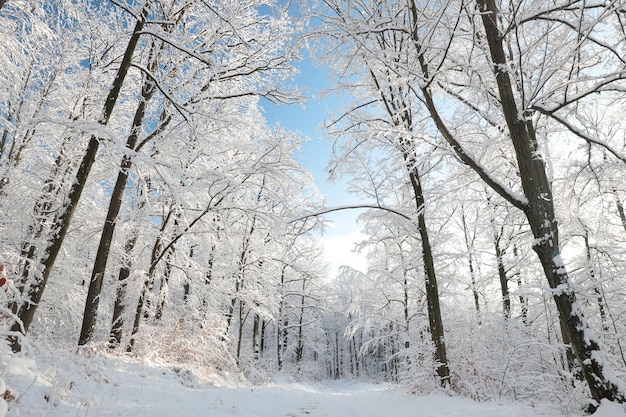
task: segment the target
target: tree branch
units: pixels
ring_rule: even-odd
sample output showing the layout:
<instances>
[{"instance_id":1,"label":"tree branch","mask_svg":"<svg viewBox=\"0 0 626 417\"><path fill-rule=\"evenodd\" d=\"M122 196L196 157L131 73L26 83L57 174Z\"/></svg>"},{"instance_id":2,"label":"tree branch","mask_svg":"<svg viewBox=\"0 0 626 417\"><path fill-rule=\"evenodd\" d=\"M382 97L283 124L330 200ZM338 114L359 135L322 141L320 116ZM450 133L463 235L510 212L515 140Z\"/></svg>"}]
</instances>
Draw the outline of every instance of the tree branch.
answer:
<instances>
[{"instance_id":1,"label":"tree branch","mask_svg":"<svg viewBox=\"0 0 626 417\"><path fill-rule=\"evenodd\" d=\"M582 139L588 143L597 145L605 149L615 156L617 159L626 164L626 156L622 154L616 150L607 143L599 139L596 139L578 129L564 119L558 116L553 112L546 109L540 106L533 106L532 109L537 111L556 121L568 129L572 133Z\"/></svg>"},{"instance_id":2,"label":"tree branch","mask_svg":"<svg viewBox=\"0 0 626 417\"><path fill-rule=\"evenodd\" d=\"M361 204L359 205L348 205L323 209L319 211L312 213L306 215L292 220L288 222L289 224L298 221L307 219L311 217L315 217L337 211L357 209L377 209L389 212L397 215L407 220L412 221L411 217L395 209L375 204Z\"/></svg>"}]
</instances>

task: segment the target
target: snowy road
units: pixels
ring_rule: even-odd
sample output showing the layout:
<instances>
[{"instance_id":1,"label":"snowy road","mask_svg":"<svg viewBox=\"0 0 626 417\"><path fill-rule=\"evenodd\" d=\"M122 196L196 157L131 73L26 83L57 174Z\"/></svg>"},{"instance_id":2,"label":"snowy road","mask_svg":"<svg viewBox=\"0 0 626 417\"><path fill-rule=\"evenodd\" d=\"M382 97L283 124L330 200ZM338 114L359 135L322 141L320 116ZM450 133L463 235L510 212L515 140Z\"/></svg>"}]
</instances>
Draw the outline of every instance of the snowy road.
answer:
<instances>
[{"instance_id":1,"label":"snowy road","mask_svg":"<svg viewBox=\"0 0 626 417\"><path fill-rule=\"evenodd\" d=\"M201 385L187 370L124 361L118 358L102 357L76 359L68 355L47 367L43 363L35 370L27 370L27 365L13 371L16 375L8 378L8 383L22 395L7 413L11 417L234 417L473 417L557 417L563 415L558 409L542 407L533 408L517 404L477 403L465 398L436 394L424 396L410 395L383 385L359 383L279 383L257 387L233 388ZM615 404L609 404L597 413L598 417L626 416Z\"/></svg>"},{"instance_id":2,"label":"snowy road","mask_svg":"<svg viewBox=\"0 0 626 417\"><path fill-rule=\"evenodd\" d=\"M107 417L120 416L183 417L200 416L223 417L233 416L250 417L414 417L526 417L542 415L537 410L510 405L478 404L466 399L432 395L424 397L412 396L374 385L355 385L335 386L321 389L299 384L246 388L224 388L192 389L165 384L153 385L148 383L133 386L128 385L103 391L100 399L92 398L91 410L83 415Z\"/></svg>"}]
</instances>

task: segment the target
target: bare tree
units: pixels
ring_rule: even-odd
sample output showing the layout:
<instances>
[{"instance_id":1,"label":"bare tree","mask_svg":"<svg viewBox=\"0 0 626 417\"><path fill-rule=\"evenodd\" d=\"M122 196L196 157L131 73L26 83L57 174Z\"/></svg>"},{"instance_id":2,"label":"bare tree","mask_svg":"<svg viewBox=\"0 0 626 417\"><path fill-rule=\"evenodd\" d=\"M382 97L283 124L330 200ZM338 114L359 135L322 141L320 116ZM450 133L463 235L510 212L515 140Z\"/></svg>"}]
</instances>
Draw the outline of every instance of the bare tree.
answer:
<instances>
[{"instance_id":1,"label":"bare tree","mask_svg":"<svg viewBox=\"0 0 626 417\"><path fill-rule=\"evenodd\" d=\"M10 331L25 335L32 322L35 312L43 294L48 279L64 240L94 162L101 139L97 135L92 135L77 172L75 180L68 194L66 203L57 219L57 224L43 250L43 255L40 260L41 268L40 276L34 277L33 282L28 288L26 298L17 311L17 318ZM148 12L148 7L146 3L139 15L125 52L104 105L103 110L98 122L102 125L107 125L119 96L127 74L131 66L132 57L140 37L141 31L146 23ZM16 351L21 350L21 342L19 337L11 336L10 340L12 349Z\"/></svg>"},{"instance_id":2,"label":"bare tree","mask_svg":"<svg viewBox=\"0 0 626 417\"><path fill-rule=\"evenodd\" d=\"M430 62L425 53L426 48L418 31L421 9L415 1L410 2L411 23L409 29L420 64L421 74L425 82L419 87L421 95L437 129L463 162L471 167L490 187L511 204L524 212L534 237L533 248L539 259L550 287L555 290L553 295L565 333L569 337L575 356L590 389L592 398L599 402L602 398L624 401L616 381L612 381L604 369L606 363L600 359L602 353L596 340L590 336L590 330L577 303L576 293L571 284L560 254L558 227L554 209L552 188L536 135L536 127L531 119L526 117L525 109L519 107L520 98L508 69L512 63L506 51L507 45L503 34L502 19L494 0L477 1L477 7L487 43L486 58L489 59L496 85L494 93L498 99L500 111L513 147L519 173L519 184L524 196L513 193L492 177L473 157L468 154L441 116L433 97L431 85L435 82L436 72L432 72L433 65L437 68L436 63ZM545 9L546 16L552 11ZM522 106L526 101L521 97Z\"/></svg>"},{"instance_id":3,"label":"bare tree","mask_svg":"<svg viewBox=\"0 0 626 417\"><path fill-rule=\"evenodd\" d=\"M410 97L388 113L400 117L411 110L424 117L421 128L444 141L457 159L468 167L501 198L523 213L534 239L532 245L552 292L559 315L565 341L570 343L594 401L605 399L624 401L624 397L606 369L607 364L577 301L577 297L560 254L559 229L554 204L555 197L538 130L548 138L551 122L557 121L575 136L604 147L616 157L622 157L614 148L583 134L570 119L575 119L577 105L596 95L614 95L623 90L624 61L617 51L624 45L624 34L616 30L614 39L607 38L614 28L616 4L573 2L551 5L538 2L505 2L499 8L493 0L438 2L409 1L405 2L373 2L325 1L332 12L322 32L335 40L331 56L335 61L345 60L341 70L349 77L362 76L373 68L396 79L392 87L384 86L384 92L401 87L411 92L400 97ZM363 107L382 100L369 96ZM374 63L368 67L362 67L364 61ZM341 28L333 33L328 27ZM402 43L402 48L394 47L394 43ZM379 42L384 37L394 41ZM486 155L496 155L490 161Z\"/></svg>"}]
</instances>

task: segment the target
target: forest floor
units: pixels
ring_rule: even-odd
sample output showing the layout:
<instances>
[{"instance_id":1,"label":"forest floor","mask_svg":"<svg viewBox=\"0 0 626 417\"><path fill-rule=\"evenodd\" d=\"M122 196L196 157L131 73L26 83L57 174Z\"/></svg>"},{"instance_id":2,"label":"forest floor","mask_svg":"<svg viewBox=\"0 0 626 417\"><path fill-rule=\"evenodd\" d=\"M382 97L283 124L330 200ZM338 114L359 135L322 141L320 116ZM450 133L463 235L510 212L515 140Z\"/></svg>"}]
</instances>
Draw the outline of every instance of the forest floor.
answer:
<instances>
[{"instance_id":1,"label":"forest floor","mask_svg":"<svg viewBox=\"0 0 626 417\"><path fill-rule=\"evenodd\" d=\"M90 355L61 352L48 352L45 356L37 359L37 364L29 359L3 358L5 363L4 376L7 384L15 393L17 397L10 406L7 416L24 417L145 417L326 417L503 417L553 417L568 415L548 404L530 406L505 402L478 403L466 398L441 393L425 395L412 395L391 386L350 381L310 382L279 381L258 386L244 386L226 381L201 382L189 369L135 361L130 358L116 357L97 352ZM604 402L594 417L626 417L626 413L621 406Z\"/></svg>"}]
</instances>

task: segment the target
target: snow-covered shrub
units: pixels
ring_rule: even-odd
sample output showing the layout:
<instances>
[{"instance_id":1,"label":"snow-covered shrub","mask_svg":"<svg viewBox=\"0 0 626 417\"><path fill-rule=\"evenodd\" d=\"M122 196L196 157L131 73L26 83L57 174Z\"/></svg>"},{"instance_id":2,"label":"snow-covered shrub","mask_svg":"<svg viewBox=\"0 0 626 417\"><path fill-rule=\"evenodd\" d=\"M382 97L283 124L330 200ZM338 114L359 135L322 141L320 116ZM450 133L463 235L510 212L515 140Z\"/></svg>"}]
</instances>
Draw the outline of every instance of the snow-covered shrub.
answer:
<instances>
[{"instance_id":1,"label":"snow-covered shrub","mask_svg":"<svg viewBox=\"0 0 626 417\"><path fill-rule=\"evenodd\" d=\"M190 321L182 319L145 326L138 335L134 351L137 356L156 364L169 365L190 369L200 381L206 381L216 374L229 374L234 376L238 373L236 364L224 347L218 334L212 331L216 326L205 322L203 328L194 328Z\"/></svg>"}]
</instances>

